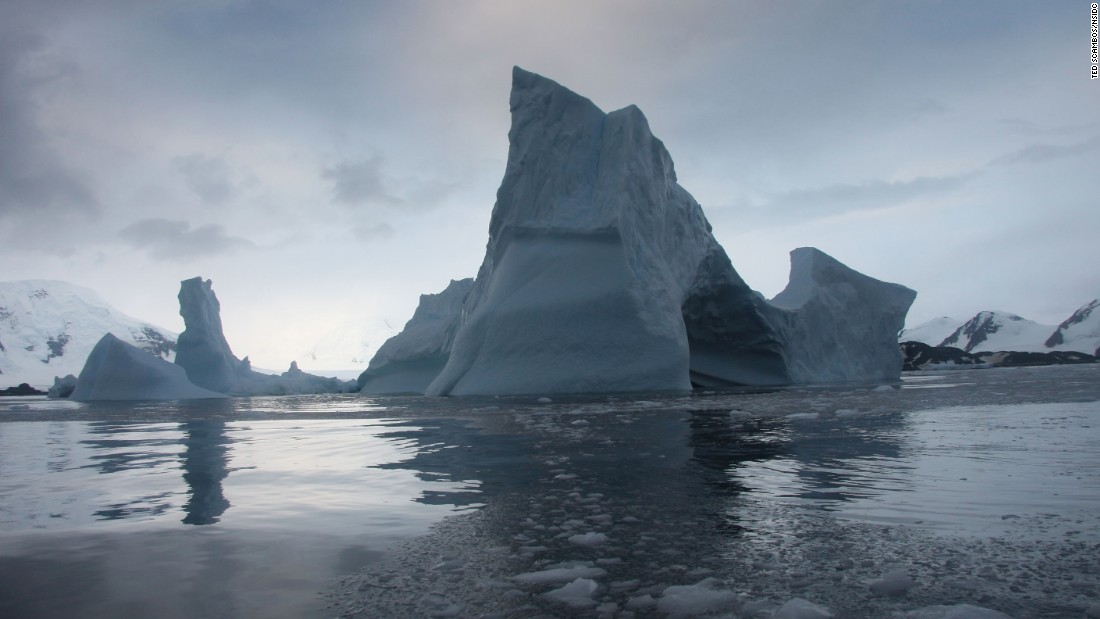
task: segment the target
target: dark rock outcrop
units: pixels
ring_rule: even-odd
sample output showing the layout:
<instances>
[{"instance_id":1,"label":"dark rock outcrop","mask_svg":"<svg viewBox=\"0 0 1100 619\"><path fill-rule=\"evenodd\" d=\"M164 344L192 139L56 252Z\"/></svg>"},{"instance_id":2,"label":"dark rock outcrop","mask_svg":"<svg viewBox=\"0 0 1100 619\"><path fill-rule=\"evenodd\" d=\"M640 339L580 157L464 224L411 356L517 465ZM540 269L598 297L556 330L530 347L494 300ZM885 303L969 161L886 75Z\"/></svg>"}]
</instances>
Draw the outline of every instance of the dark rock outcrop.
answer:
<instances>
[{"instance_id":1,"label":"dark rock outcrop","mask_svg":"<svg viewBox=\"0 0 1100 619\"><path fill-rule=\"evenodd\" d=\"M899 346L903 356L903 371L911 371L929 369L936 369L955 366L962 367L984 367L986 363L977 356L966 352L959 348L943 346L931 346L922 342L912 341L901 342Z\"/></svg>"},{"instance_id":2,"label":"dark rock outcrop","mask_svg":"<svg viewBox=\"0 0 1100 619\"><path fill-rule=\"evenodd\" d=\"M992 367L1015 367L1069 364L1096 363L1098 355L1092 355L1070 351L1034 352L1005 351L969 353L954 347L933 347L921 342L907 341L898 345L904 357L903 371L908 371L971 367L971 368Z\"/></svg>"},{"instance_id":3,"label":"dark rock outcrop","mask_svg":"<svg viewBox=\"0 0 1100 619\"><path fill-rule=\"evenodd\" d=\"M0 390L0 396L31 396L46 395L46 393L36 389L26 383L22 383L17 386L10 387Z\"/></svg>"}]
</instances>

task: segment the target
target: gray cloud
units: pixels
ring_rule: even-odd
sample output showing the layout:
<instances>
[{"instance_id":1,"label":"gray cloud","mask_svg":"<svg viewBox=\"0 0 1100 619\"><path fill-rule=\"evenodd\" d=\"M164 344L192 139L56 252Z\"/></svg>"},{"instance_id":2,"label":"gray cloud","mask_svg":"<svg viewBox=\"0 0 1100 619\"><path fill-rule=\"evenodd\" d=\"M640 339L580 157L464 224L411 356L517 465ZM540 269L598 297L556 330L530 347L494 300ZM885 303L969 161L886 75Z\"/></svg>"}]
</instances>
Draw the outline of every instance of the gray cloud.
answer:
<instances>
[{"instance_id":1,"label":"gray cloud","mask_svg":"<svg viewBox=\"0 0 1100 619\"><path fill-rule=\"evenodd\" d=\"M44 44L42 38L6 27L0 33L0 217L19 212L37 215L76 212L95 215L99 209L97 198L79 173L68 167L50 143L37 118L35 96L41 86L63 79L73 70L70 66L37 57Z\"/></svg>"},{"instance_id":2,"label":"gray cloud","mask_svg":"<svg viewBox=\"0 0 1100 619\"><path fill-rule=\"evenodd\" d=\"M1020 118L1004 118L999 122L1007 129L1017 133L1035 135L1080 135L1094 131L1100 127L1100 122L1048 125L1044 125Z\"/></svg>"},{"instance_id":3,"label":"gray cloud","mask_svg":"<svg viewBox=\"0 0 1100 619\"><path fill-rule=\"evenodd\" d=\"M0 26L0 259L9 277L50 276L101 286L105 297L140 298L131 282L176 278L174 260L238 250L219 266L241 286L279 289L290 267L332 307L349 304L344 265L387 259L400 239L401 264L369 273L373 312L399 317L421 292L437 289L439 280L472 274L483 257L485 228L507 154L509 74L514 63L559 81L609 110L637 103L671 151L683 183L712 214L760 233L737 236L743 256L812 243L875 255L876 276L922 284L917 311L940 312L937 300L988 294L973 282L993 281L1004 268L998 260L970 262L965 287L939 263L924 263L888 249L915 231L938 235L947 256L970 250L977 234L994 238L1037 219L1065 222L1074 231L1095 229L1086 203L1092 181L1079 173L1090 147L1074 159L1064 145L1017 150L1036 143L1069 144L1097 135L1094 86L1079 72L1078 7L1073 3L871 3L852 0L801 3L797 11L781 5L714 0L499 3L223 2L152 3L15 0L5 4ZM1013 254L1046 265L1045 282L1066 282L1065 264L1081 263L1075 246L1038 233L1031 242L1013 242ZM107 251L98 263L88 255L112 240L159 257L134 265L131 253ZM263 264L247 264L250 241L233 235L294 240L264 245ZM1031 298L1059 296L1048 284L1005 308L1026 315ZM710 209L742 191L755 197L745 208ZM205 227L182 222L187 203L203 206ZM969 169L1006 153L1004 161L1050 163ZM271 338L257 323L252 346L240 335L244 349L268 346ZM75 214L98 212L99 221L60 226ZM44 251L71 251L78 257L50 262ZM250 310L264 316L275 310L254 297ZM916 209L949 200L968 209ZM843 215L872 212L877 216L849 222ZM775 291L786 281L786 268L778 269Z\"/></svg>"},{"instance_id":4,"label":"gray cloud","mask_svg":"<svg viewBox=\"0 0 1100 619\"><path fill-rule=\"evenodd\" d=\"M357 225L352 227L352 232L360 241L369 242L391 238L394 233L394 228L386 222L374 225Z\"/></svg>"},{"instance_id":5,"label":"gray cloud","mask_svg":"<svg viewBox=\"0 0 1100 619\"><path fill-rule=\"evenodd\" d=\"M381 158L377 157L368 160L342 163L323 169L321 177L332 182L332 199L336 202L350 205L377 204L392 206L400 205L405 201L389 192L381 173Z\"/></svg>"},{"instance_id":6,"label":"gray cloud","mask_svg":"<svg viewBox=\"0 0 1100 619\"><path fill-rule=\"evenodd\" d=\"M1074 157L1094 151L1100 150L1100 135L1087 140L1064 145L1037 143L999 157L993 160L990 165L1008 165L1028 163L1040 163Z\"/></svg>"},{"instance_id":7,"label":"gray cloud","mask_svg":"<svg viewBox=\"0 0 1100 619\"><path fill-rule=\"evenodd\" d=\"M227 235L222 225L208 224L192 228L191 224L183 221L156 218L142 220L128 226L119 232L119 236L136 248L147 250L152 257L161 260L182 260L231 252L243 249L254 248L255 244L246 239Z\"/></svg>"},{"instance_id":8,"label":"gray cloud","mask_svg":"<svg viewBox=\"0 0 1100 619\"><path fill-rule=\"evenodd\" d=\"M893 207L931 195L946 193L960 188L977 175L977 172L954 176L932 177L918 177L908 181L890 181L874 180L857 184L836 184L812 189L791 191L777 195L761 206L742 206L738 212L761 224L772 224L801 222L858 211L869 211Z\"/></svg>"},{"instance_id":9,"label":"gray cloud","mask_svg":"<svg viewBox=\"0 0 1100 619\"><path fill-rule=\"evenodd\" d=\"M233 198L237 192L237 188L232 178L229 167L221 157L212 157L201 154L193 154L186 156L175 157L172 162L175 169L182 174L189 188L195 193L206 203L212 205L218 205L223 204Z\"/></svg>"}]
</instances>

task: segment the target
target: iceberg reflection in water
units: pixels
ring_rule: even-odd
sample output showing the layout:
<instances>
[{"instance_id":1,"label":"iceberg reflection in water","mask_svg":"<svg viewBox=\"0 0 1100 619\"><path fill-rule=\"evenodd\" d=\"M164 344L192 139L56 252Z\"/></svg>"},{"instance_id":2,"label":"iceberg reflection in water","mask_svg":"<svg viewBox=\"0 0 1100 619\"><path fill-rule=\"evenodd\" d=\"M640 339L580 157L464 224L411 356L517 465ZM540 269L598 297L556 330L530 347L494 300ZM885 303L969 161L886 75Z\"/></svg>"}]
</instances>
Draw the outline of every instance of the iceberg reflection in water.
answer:
<instances>
[{"instance_id":1,"label":"iceberg reflection in water","mask_svg":"<svg viewBox=\"0 0 1100 619\"><path fill-rule=\"evenodd\" d=\"M183 524L204 525L216 523L230 505L224 495L222 483L228 474L227 461L230 441L226 435L226 423L221 420L191 420L180 425L185 435L185 451L182 456L183 477L189 489L189 499L182 509L186 514Z\"/></svg>"},{"instance_id":2,"label":"iceberg reflection in water","mask_svg":"<svg viewBox=\"0 0 1100 619\"><path fill-rule=\"evenodd\" d=\"M647 594L658 605L665 589L713 578L703 588L714 598L767 608L795 596L826 604L847 617L872 617L938 603L973 603L1026 617L1080 613L1100 590L1100 439L1100 384L1097 366L963 371L909 376L897 390L847 387L682 395L527 398L438 398L331 395L187 402L79 405L31 399L0 403L0 616L156 614L162 616L422 616L460 606L468 613L594 613L598 603L620 608ZM592 605L573 607L546 592L565 583L535 585L542 570L556 565L593 575ZM895 568L907 571L919 585L898 599L872 595L866 583ZM315 594L332 586L327 610Z\"/></svg>"}]
</instances>

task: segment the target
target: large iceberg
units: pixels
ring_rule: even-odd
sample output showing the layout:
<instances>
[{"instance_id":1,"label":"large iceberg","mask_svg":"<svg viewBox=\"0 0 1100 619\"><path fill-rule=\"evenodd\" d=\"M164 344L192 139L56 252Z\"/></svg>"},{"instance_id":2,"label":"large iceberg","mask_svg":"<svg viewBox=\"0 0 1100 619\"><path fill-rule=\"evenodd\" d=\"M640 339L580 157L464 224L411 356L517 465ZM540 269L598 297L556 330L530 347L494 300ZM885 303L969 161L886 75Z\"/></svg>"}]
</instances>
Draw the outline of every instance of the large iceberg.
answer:
<instances>
[{"instance_id":1,"label":"large iceberg","mask_svg":"<svg viewBox=\"0 0 1100 619\"><path fill-rule=\"evenodd\" d=\"M789 377L794 383L807 383L898 380L903 358L897 346L897 338L916 293L901 285L883 282L857 272L817 249L800 248L791 251L791 271L789 285L766 305L769 322L780 333Z\"/></svg>"},{"instance_id":2,"label":"large iceberg","mask_svg":"<svg viewBox=\"0 0 1100 619\"><path fill-rule=\"evenodd\" d=\"M196 277L181 282L179 295L180 311L186 327L177 340L176 364L183 368L192 383L217 392L228 393L233 392L240 377L246 370L234 355L224 335L220 315L220 304L212 289L212 281Z\"/></svg>"},{"instance_id":3,"label":"large iceberg","mask_svg":"<svg viewBox=\"0 0 1100 619\"><path fill-rule=\"evenodd\" d=\"M253 371L248 358L241 360L234 355L224 335L220 314L220 304L212 288L212 281L196 277L181 282L179 295L180 313L184 320L185 329L178 337L175 363L186 371L187 377L195 384L206 389L230 395L283 395L288 394L346 392L354 389L354 382L312 375L301 371L293 361L288 371L278 376Z\"/></svg>"},{"instance_id":4,"label":"large iceberg","mask_svg":"<svg viewBox=\"0 0 1100 619\"><path fill-rule=\"evenodd\" d=\"M745 284L714 237L699 204L677 182L672 160L662 142L653 136L644 115L634 105L606 114L587 99L550 80L516 67L513 73L508 163L491 217L485 259L460 309L449 305L444 323L458 322L453 336L437 331L431 338L437 360L447 361L423 392L434 395L452 395L645 391L685 391L697 386L774 385L801 382L873 381L897 379L902 365L896 338L915 293L902 286L880 282L853 271L818 250L807 248L792 251L792 278L786 290L769 303ZM379 369L422 357L404 354L416 347L387 343L376 357Z\"/></svg>"},{"instance_id":5,"label":"large iceberg","mask_svg":"<svg viewBox=\"0 0 1100 619\"><path fill-rule=\"evenodd\" d=\"M123 341L107 332L91 350L69 399L81 401L118 400L168 400L222 398L227 396L194 385L181 367Z\"/></svg>"},{"instance_id":6,"label":"large iceberg","mask_svg":"<svg viewBox=\"0 0 1100 619\"><path fill-rule=\"evenodd\" d=\"M421 295L419 304L413 316L399 334L389 339L382 345L358 380L360 392L373 394L396 393L423 393L447 363L454 337L461 323L462 307L473 285L473 278L454 280L440 293Z\"/></svg>"}]
</instances>

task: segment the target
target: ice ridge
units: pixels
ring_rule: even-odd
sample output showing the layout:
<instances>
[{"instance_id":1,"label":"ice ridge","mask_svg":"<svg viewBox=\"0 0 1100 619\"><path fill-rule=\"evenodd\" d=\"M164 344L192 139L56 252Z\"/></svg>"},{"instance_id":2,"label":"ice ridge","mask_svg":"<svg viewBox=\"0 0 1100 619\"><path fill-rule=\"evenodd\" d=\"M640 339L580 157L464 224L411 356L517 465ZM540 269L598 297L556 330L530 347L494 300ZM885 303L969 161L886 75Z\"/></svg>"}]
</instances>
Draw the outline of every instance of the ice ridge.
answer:
<instances>
[{"instance_id":1,"label":"ice ridge","mask_svg":"<svg viewBox=\"0 0 1100 619\"><path fill-rule=\"evenodd\" d=\"M399 362L424 359L400 341L402 337L439 352L433 359L446 362L423 390L430 395L456 395L641 391L686 391L695 386L770 385L797 382L896 380L902 364L896 338L915 293L899 285L880 282L851 270L817 249L806 248L793 251L790 286L770 304L744 282L715 238L699 203L678 184L672 158L635 105L605 114L594 103L549 79L516 67L513 71L508 162L491 216L485 258L461 305L449 308L447 323L458 327L415 338L398 334L370 364L393 368L391 382L405 372L408 384L424 382L424 366L401 372Z\"/></svg>"}]
</instances>

